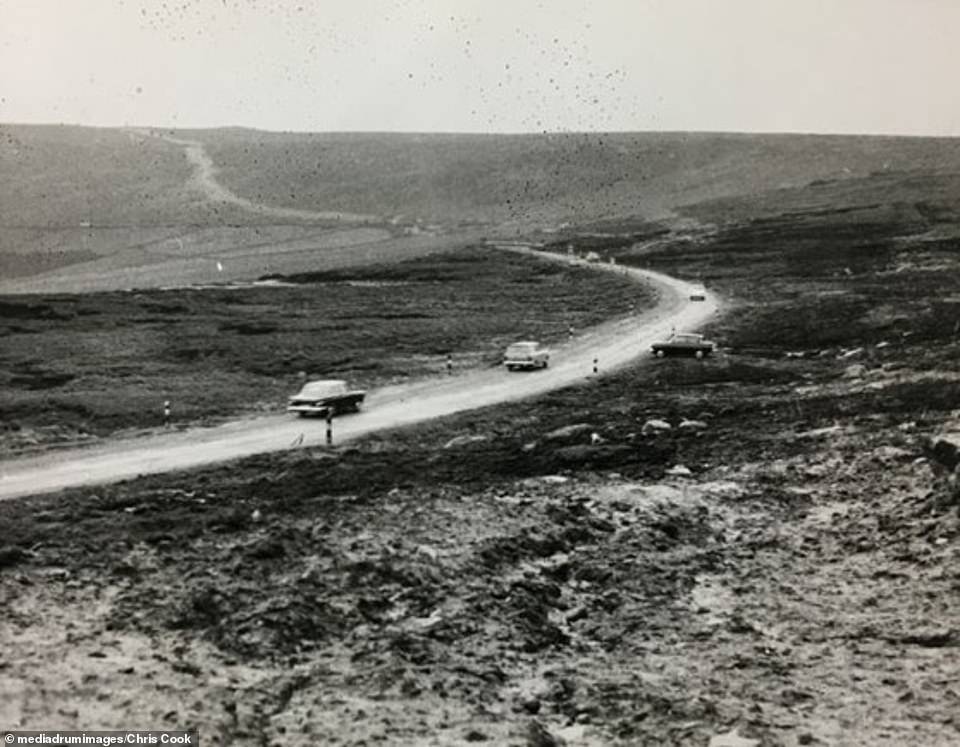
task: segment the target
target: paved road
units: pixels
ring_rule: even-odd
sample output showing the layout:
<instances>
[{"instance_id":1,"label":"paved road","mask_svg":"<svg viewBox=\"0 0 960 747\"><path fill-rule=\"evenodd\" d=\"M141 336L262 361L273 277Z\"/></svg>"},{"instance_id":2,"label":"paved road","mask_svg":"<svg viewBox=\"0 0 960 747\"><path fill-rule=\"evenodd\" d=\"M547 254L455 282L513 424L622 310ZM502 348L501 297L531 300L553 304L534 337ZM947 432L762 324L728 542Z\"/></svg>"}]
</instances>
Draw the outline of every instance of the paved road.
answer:
<instances>
[{"instance_id":1,"label":"paved road","mask_svg":"<svg viewBox=\"0 0 960 747\"><path fill-rule=\"evenodd\" d=\"M690 284L653 272L592 264L599 271L621 272L655 287L659 293L659 304L633 316L598 326L552 351L550 369L527 373L510 373L500 369L489 369L382 389L369 393L364 412L335 420L335 441L341 443L378 430L413 424L444 415L528 397L591 378L594 359L598 360L601 376L648 352L650 344L675 329L689 331L716 314L719 304L711 294L705 302L689 302ZM186 469L257 454L323 444L326 424L322 420L302 419L280 414L228 422L218 426L119 440L26 458L0 461L0 499L54 491L69 487L108 483L143 475Z\"/></svg>"}]
</instances>

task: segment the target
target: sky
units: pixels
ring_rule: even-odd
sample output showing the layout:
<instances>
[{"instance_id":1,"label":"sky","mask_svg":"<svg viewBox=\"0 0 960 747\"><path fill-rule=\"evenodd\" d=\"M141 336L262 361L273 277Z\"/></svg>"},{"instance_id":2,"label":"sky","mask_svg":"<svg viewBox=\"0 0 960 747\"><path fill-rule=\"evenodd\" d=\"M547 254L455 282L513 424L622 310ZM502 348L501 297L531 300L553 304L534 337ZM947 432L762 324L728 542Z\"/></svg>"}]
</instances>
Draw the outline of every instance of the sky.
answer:
<instances>
[{"instance_id":1,"label":"sky","mask_svg":"<svg viewBox=\"0 0 960 747\"><path fill-rule=\"evenodd\" d=\"M578 131L726 131L960 135L960 102L954 78L960 67L960 2L953 0L324 0L0 0L0 122L176 127L242 126L282 131L537 132Z\"/></svg>"}]
</instances>

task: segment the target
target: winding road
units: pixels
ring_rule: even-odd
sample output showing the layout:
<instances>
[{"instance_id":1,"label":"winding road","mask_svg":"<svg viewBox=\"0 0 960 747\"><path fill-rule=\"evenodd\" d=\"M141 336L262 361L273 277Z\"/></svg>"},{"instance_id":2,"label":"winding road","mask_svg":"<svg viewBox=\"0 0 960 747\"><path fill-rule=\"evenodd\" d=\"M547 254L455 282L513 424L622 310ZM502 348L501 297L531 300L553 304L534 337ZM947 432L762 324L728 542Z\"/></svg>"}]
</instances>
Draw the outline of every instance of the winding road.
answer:
<instances>
[{"instance_id":1,"label":"winding road","mask_svg":"<svg viewBox=\"0 0 960 747\"><path fill-rule=\"evenodd\" d=\"M502 369L487 369L384 388L368 393L364 412L336 420L334 428L337 445L379 430L405 426L454 413L533 396L592 378L595 360L601 376L648 353L651 343L675 330L693 330L719 311L719 301L709 292L705 301L689 301L693 285L655 272L598 263L582 263L600 272L618 272L655 288L658 304L629 317L602 324L552 350L550 368L532 373L510 373ZM109 483L144 475L194 468L257 454L323 445L326 434L325 421L293 418L285 414L240 419L214 427L202 427L125 439L112 439L93 445L0 461L0 500L68 488ZM212 163L197 142L185 141L177 143L185 147L207 192L219 192L218 199L239 200L246 208L261 209L216 184ZM532 253L561 262L581 262L575 258L542 253L523 246L503 245L502 250ZM340 216L346 220L366 220L368 216ZM287 210L262 206L265 211Z\"/></svg>"},{"instance_id":2,"label":"winding road","mask_svg":"<svg viewBox=\"0 0 960 747\"><path fill-rule=\"evenodd\" d=\"M552 351L550 369L528 373L509 373L502 369L474 371L463 374L380 389L369 394L363 412L336 420L334 427L337 444L380 430L409 425L462 411L529 397L591 378L596 358L601 376L649 352L649 345L675 328L689 330L703 323L718 311L718 301L708 293L706 302L689 302L690 284L649 271L598 266L601 270L625 272L640 282L652 284L660 293L657 306L622 320L602 324ZM0 462L0 499L49 492L70 487L108 483L139 476L191 468L257 454L324 444L326 422L281 414L233 421L217 426L101 443L97 445Z\"/></svg>"}]
</instances>

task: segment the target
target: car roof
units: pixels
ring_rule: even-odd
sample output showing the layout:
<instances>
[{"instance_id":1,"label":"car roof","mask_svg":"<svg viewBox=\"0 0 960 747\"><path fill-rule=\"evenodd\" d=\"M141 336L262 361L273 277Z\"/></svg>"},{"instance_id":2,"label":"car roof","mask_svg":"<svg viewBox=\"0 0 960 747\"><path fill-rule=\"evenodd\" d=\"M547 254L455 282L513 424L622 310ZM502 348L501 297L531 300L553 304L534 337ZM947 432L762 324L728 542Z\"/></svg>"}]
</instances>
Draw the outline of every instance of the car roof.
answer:
<instances>
[{"instance_id":1,"label":"car roof","mask_svg":"<svg viewBox=\"0 0 960 747\"><path fill-rule=\"evenodd\" d=\"M540 344L535 341L519 341L517 342L511 343L510 347L527 346L536 346Z\"/></svg>"},{"instance_id":2,"label":"car roof","mask_svg":"<svg viewBox=\"0 0 960 747\"><path fill-rule=\"evenodd\" d=\"M306 393L321 393L333 391L340 389L346 388L346 380L341 380L330 379L326 380L320 380L310 381L304 384L301 392Z\"/></svg>"}]
</instances>

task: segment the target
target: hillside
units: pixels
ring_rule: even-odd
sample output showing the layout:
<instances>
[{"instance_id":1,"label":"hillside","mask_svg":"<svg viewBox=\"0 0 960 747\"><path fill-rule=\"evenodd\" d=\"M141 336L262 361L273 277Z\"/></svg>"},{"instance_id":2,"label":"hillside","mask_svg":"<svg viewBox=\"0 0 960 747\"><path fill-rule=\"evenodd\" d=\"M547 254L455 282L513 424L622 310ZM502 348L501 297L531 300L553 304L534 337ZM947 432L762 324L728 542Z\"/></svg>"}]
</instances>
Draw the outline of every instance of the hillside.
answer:
<instances>
[{"instance_id":1,"label":"hillside","mask_svg":"<svg viewBox=\"0 0 960 747\"><path fill-rule=\"evenodd\" d=\"M754 195L781 188L803 186L815 180L857 178L877 171L956 172L960 166L960 140L833 136L664 133L505 135L299 134L264 133L249 131L207 131L192 134L203 141L221 168L221 178L239 192L259 200L306 208L322 205L345 210L427 220L493 223L515 222L524 226L630 217L662 217L680 205L734 195Z\"/></svg>"},{"instance_id":2,"label":"hillside","mask_svg":"<svg viewBox=\"0 0 960 747\"><path fill-rule=\"evenodd\" d=\"M0 125L0 170L9 177L0 184L0 292L51 292L104 290L252 279L272 272L305 272L421 255L486 235L514 235L569 226L624 226L656 221L666 228L681 228L775 213L783 206L805 208L888 201L877 190L900 193L912 182L909 200L926 200L931 186L948 201L955 200L960 161L960 139L673 133L512 135L288 134L236 129L152 132L58 126ZM226 201L204 191L182 146L165 138L199 143L214 165L214 177L233 199ZM372 215L375 222L330 221L329 212Z\"/></svg>"}]
</instances>

